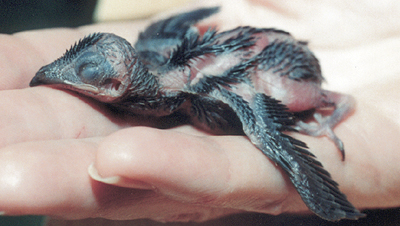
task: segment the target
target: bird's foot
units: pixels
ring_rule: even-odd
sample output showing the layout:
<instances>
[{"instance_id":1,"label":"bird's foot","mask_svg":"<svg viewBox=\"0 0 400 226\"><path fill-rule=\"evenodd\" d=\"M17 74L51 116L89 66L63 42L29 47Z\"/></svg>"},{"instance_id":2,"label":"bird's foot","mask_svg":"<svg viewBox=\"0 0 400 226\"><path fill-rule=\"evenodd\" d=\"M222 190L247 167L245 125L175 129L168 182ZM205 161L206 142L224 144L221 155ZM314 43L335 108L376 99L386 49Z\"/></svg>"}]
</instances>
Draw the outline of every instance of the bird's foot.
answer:
<instances>
[{"instance_id":1,"label":"bird's foot","mask_svg":"<svg viewBox=\"0 0 400 226\"><path fill-rule=\"evenodd\" d=\"M332 140L341 153L342 155L342 160L346 159L345 158L345 152L343 143L336 135L333 131L334 124L335 120L330 116L323 116L319 113L314 113L314 119L317 121L308 123L301 121L297 122L295 128L297 130L301 133L317 137L321 136L325 136Z\"/></svg>"}]
</instances>

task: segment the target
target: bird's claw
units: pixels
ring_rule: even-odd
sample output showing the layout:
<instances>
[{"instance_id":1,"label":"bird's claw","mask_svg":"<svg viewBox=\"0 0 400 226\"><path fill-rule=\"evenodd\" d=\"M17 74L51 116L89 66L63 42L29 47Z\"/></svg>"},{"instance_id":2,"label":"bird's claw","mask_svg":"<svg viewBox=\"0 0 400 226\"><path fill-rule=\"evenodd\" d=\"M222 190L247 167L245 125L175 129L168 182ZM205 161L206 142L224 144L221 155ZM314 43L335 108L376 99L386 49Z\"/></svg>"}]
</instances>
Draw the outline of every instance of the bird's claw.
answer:
<instances>
[{"instance_id":1,"label":"bird's claw","mask_svg":"<svg viewBox=\"0 0 400 226\"><path fill-rule=\"evenodd\" d=\"M343 142L339 139L333 131L334 123L332 123L331 117L327 116L325 117L323 116L319 113L314 113L314 118L316 122L304 123L306 122L301 121L297 122L295 128L298 132L312 136L318 137L321 136L325 136L327 137L334 142L335 146L338 148L342 155L342 161L346 160L345 159L345 153L344 146Z\"/></svg>"}]
</instances>

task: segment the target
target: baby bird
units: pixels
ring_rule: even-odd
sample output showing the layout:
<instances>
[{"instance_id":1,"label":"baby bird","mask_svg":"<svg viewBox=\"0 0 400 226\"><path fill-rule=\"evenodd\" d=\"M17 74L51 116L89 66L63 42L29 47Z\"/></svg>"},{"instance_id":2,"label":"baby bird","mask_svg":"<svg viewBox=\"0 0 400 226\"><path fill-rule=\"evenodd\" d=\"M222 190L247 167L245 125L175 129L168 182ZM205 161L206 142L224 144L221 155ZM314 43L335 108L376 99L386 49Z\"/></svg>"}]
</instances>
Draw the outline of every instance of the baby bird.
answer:
<instances>
[{"instance_id":1,"label":"baby bird","mask_svg":"<svg viewBox=\"0 0 400 226\"><path fill-rule=\"evenodd\" d=\"M220 33L211 28L203 33L195 26L197 22L219 11L219 7L204 8L181 14L151 24L140 36L134 48L125 39L109 33L96 33L84 38L77 43L61 57L52 63L41 68L30 82L30 86L46 85L75 91L83 95L89 96L114 108L132 113L160 117L177 113L187 115L190 119L192 124L201 128L222 133L245 134L258 149L285 171L304 202L310 210L322 218L332 221L343 219L357 219L363 216L347 199L331 176L308 150L305 143L286 134L285 131L296 131L315 136L326 135L333 141L341 152L344 161L344 151L343 144L332 131L333 127L351 113L355 101L349 96L321 89L323 79L318 61L304 42L295 40L289 33L280 30L249 27L240 27ZM305 115L314 120L318 123L305 123ZM330 114L323 116L320 112L328 110Z\"/></svg>"}]
</instances>

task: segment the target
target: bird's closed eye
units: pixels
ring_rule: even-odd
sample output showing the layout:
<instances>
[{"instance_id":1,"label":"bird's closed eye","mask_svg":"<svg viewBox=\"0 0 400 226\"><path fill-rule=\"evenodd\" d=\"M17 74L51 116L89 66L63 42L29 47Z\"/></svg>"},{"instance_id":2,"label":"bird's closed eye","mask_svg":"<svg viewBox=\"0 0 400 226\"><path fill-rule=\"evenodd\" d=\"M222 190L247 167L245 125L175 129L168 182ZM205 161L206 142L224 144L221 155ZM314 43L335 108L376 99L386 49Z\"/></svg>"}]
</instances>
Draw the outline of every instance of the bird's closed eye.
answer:
<instances>
[{"instance_id":1,"label":"bird's closed eye","mask_svg":"<svg viewBox=\"0 0 400 226\"><path fill-rule=\"evenodd\" d=\"M88 63L80 65L77 72L79 76L83 79L88 80L96 79L100 74L99 67L95 64L91 63Z\"/></svg>"}]
</instances>

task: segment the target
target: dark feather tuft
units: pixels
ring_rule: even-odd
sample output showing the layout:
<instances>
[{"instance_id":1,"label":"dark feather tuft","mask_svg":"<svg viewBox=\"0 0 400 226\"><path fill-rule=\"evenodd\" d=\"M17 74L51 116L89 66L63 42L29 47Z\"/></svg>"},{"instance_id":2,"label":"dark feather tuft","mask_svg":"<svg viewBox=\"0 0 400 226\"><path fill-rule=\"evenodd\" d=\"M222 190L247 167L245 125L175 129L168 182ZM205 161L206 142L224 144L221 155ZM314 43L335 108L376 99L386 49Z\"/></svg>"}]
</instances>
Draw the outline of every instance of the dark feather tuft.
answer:
<instances>
[{"instance_id":1,"label":"dark feather tuft","mask_svg":"<svg viewBox=\"0 0 400 226\"><path fill-rule=\"evenodd\" d=\"M84 37L84 38L79 40L79 42L74 44L70 49L66 51L63 57L65 60L72 59L76 54L89 46L93 45L94 44L100 40L104 35L104 33L94 33L89 35Z\"/></svg>"}]
</instances>

